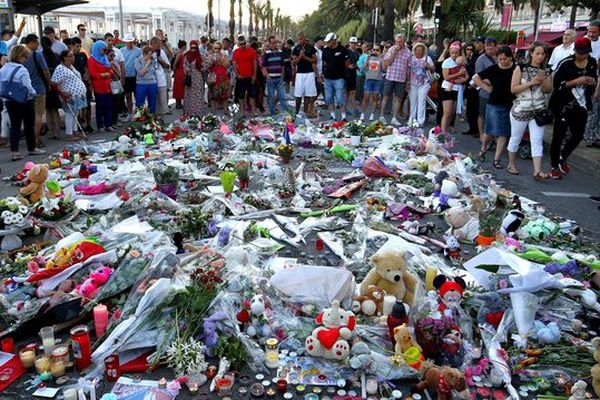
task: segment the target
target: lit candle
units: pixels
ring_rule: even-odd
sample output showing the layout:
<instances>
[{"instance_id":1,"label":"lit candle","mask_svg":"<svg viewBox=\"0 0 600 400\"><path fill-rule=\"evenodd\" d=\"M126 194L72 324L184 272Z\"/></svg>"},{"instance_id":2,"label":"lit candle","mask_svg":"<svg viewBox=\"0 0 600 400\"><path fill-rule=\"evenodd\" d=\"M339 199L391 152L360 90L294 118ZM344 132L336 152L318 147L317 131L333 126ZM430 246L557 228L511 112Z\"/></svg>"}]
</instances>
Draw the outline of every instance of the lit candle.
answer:
<instances>
[{"instance_id":1,"label":"lit candle","mask_svg":"<svg viewBox=\"0 0 600 400\"><path fill-rule=\"evenodd\" d=\"M66 368L65 363L62 359L56 359L51 361L50 367L50 371L53 377L56 378L63 376L66 372Z\"/></svg>"},{"instance_id":2,"label":"lit candle","mask_svg":"<svg viewBox=\"0 0 600 400\"><path fill-rule=\"evenodd\" d=\"M386 295L385 297L384 295L383 306L383 315L389 315L392 311L393 307L396 302L396 297L393 295Z\"/></svg>"},{"instance_id":3,"label":"lit candle","mask_svg":"<svg viewBox=\"0 0 600 400\"><path fill-rule=\"evenodd\" d=\"M106 305L100 304L94 307L93 309L95 328L96 336L101 337L103 336L108 325L108 310Z\"/></svg>"},{"instance_id":4,"label":"lit candle","mask_svg":"<svg viewBox=\"0 0 600 400\"><path fill-rule=\"evenodd\" d=\"M268 368L279 368L279 344L277 339L271 338L266 341L265 363Z\"/></svg>"},{"instance_id":5,"label":"lit candle","mask_svg":"<svg viewBox=\"0 0 600 400\"><path fill-rule=\"evenodd\" d=\"M51 327L42 327L39 333L42 340L42 344L44 348L44 352L49 355L50 355L55 345L55 341L53 327L49 326Z\"/></svg>"},{"instance_id":6,"label":"lit candle","mask_svg":"<svg viewBox=\"0 0 600 400\"><path fill-rule=\"evenodd\" d=\"M50 370L50 358L45 355L41 355L35 358L35 367L38 374L40 374L51 371Z\"/></svg>"},{"instance_id":7,"label":"lit candle","mask_svg":"<svg viewBox=\"0 0 600 400\"><path fill-rule=\"evenodd\" d=\"M34 349L26 348L20 350L19 355L21 363L24 368L30 368L34 366L35 358L36 354Z\"/></svg>"},{"instance_id":8,"label":"lit candle","mask_svg":"<svg viewBox=\"0 0 600 400\"><path fill-rule=\"evenodd\" d=\"M64 400L78 400L78 396L77 391L75 388L68 388L63 391L63 394Z\"/></svg>"}]
</instances>

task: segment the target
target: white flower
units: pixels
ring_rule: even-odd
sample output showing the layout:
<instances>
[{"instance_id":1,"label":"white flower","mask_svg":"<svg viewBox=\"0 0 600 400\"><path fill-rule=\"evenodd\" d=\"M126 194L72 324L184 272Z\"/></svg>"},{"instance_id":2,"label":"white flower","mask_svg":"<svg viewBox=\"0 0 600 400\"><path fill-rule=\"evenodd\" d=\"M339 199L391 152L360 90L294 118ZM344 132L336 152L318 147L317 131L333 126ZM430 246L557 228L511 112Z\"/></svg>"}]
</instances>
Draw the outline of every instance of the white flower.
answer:
<instances>
[{"instance_id":1,"label":"white flower","mask_svg":"<svg viewBox=\"0 0 600 400\"><path fill-rule=\"evenodd\" d=\"M0 215L4 220L8 215L13 214L8 210L4 210Z\"/></svg>"},{"instance_id":2,"label":"white flower","mask_svg":"<svg viewBox=\"0 0 600 400\"><path fill-rule=\"evenodd\" d=\"M22 223L24 219L22 214L18 213L14 213L16 214L13 214L13 218L15 222L13 223L17 224L21 224Z\"/></svg>"},{"instance_id":3,"label":"white flower","mask_svg":"<svg viewBox=\"0 0 600 400\"><path fill-rule=\"evenodd\" d=\"M20 204L18 209L19 213L23 214L27 214L28 210L27 206L26 206L22 204Z\"/></svg>"}]
</instances>

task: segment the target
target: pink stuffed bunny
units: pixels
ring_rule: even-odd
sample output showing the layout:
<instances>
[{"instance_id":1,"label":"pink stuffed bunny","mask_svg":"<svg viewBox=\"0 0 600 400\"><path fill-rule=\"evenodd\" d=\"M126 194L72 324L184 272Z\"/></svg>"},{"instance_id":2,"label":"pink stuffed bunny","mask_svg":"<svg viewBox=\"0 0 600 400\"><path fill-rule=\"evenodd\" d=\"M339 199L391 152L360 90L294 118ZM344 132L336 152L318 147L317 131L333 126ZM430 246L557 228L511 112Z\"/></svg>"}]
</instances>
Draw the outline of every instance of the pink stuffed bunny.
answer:
<instances>
[{"instance_id":1,"label":"pink stuffed bunny","mask_svg":"<svg viewBox=\"0 0 600 400\"><path fill-rule=\"evenodd\" d=\"M105 266L103 266L98 268L90 273L90 277L85 280L82 284L77 286L75 290L78 294L85 298L94 298L99 288L105 284L114 270Z\"/></svg>"}]
</instances>

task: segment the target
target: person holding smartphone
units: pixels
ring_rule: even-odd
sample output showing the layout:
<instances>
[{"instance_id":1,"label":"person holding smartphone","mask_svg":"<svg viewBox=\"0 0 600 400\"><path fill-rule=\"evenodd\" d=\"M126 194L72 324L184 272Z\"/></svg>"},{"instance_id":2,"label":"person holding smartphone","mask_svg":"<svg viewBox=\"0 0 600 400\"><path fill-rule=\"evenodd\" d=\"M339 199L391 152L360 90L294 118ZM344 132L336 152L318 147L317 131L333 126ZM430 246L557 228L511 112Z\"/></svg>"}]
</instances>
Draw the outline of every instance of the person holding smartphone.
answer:
<instances>
[{"instance_id":1,"label":"person holding smartphone","mask_svg":"<svg viewBox=\"0 0 600 400\"><path fill-rule=\"evenodd\" d=\"M142 56L136 60L135 64L136 74L136 90L135 99L137 108L143 107L147 100L150 112L155 113L157 100L158 90L157 77L156 73L158 66L156 61L153 56L153 51L151 47L147 46L142 49Z\"/></svg>"}]
</instances>

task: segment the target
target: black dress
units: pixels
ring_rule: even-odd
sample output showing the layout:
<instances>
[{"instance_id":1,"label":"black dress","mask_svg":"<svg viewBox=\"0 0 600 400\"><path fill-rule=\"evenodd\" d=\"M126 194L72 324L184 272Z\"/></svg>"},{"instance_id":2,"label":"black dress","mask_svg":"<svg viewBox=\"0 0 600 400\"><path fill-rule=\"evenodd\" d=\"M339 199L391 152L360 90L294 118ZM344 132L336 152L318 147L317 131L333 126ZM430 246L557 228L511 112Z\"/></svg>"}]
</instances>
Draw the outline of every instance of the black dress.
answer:
<instances>
[{"instance_id":1,"label":"black dress","mask_svg":"<svg viewBox=\"0 0 600 400\"><path fill-rule=\"evenodd\" d=\"M54 88L50 88L46 95L46 108L52 110L57 110L63 106L59 98L58 90L57 92ZM52 76L56 68L60 63L58 57L52 52L52 56L48 56L45 52L44 57L48 67L50 76Z\"/></svg>"}]
</instances>

